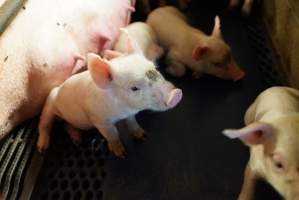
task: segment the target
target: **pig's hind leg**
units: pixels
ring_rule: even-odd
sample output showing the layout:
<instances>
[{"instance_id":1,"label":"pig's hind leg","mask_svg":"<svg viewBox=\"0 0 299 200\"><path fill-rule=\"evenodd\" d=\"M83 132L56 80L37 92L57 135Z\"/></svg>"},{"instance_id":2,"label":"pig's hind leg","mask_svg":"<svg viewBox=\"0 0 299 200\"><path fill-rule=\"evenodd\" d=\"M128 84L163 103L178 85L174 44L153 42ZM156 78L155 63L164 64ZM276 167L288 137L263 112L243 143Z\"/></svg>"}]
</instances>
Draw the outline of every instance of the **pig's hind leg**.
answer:
<instances>
[{"instance_id":1,"label":"pig's hind leg","mask_svg":"<svg viewBox=\"0 0 299 200\"><path fill-rule=\"evenodd\" d=\"M39 134L37 144L37 148L40 153L41 153L47 149L49 145L50 139L50 133L52 128L52 124L53 124L56 117L57 117L54 111L52 99L53 91L56 92L57 88L55 88L50 94L46 102L40 118L39 127L38 125Z\"/></svg>"},{"instance_id":2,"label":"pig's hind leg","mask_svg":"<svg viewBox=\"0 0 299 200\"><path fill-rule=\"evenodd\" d=\"M135 116L131 116L126 119L126 123L128 127L129 131L135 138L141 140L145 140L146 138L146 136L145 132L140 126L136 120Z\"/></svg>"},{"instance_id":3,"label":"pig's hind leg","mask_svg":"<svg viewBox=\"0 0 299 200\"><path fill-rule=\"evenodd\" d=\"M74 144L77 145L81 143L81 134L80 130L76 128L70 124L66 122L65 125L66 130L68 133Z\"/></svg>"},{"instance_id":4,"label":"pig's hind leg","mask_svg":"<svg viewBox=\"0 0 299 200\"><path fill-rule=\"evenodd\" d=\"M107 140L109 149L118 157L124 158L125 150L125 149L121 141L120 140L118 132L116 127L112 124L107 124L103 125L101 124L99 125L95 125L96 127L106 140Z\"/></svg>"},{"instance_id":5,"label":"pig's hind leg","mask_svg":"<svg viewBox=\"0 0 299 200\"><path fill-rule=\"evenodd\" d=\"M170 50L167 55L166 60L167 65L166 72L173 76L177 77L181 77L185 75L185 73L186 69L184 64L177 59L177 53L175 51L171 50Z\"/></svg>"}]
</instances>

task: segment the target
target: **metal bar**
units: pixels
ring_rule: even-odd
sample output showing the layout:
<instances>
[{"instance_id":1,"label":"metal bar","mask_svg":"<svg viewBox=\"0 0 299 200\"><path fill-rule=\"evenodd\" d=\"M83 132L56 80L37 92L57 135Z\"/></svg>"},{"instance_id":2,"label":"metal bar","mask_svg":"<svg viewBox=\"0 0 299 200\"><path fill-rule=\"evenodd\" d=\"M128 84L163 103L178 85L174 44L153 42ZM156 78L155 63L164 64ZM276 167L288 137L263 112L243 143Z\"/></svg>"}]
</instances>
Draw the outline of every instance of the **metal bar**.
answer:
<instances>
[{"instance_id":1,"label":"metal bar","mask_svg":"<svg viewBox=\"0 0 299 200\"><path fill-rule=\"evenodd\" d=\"M5 179L2 196L7 198L7 197L11 195L9 194L12 190L12 188L19 188L19 184L16 184L15 177L16 179L16 173L18 173L20 167L20 163L23 157L25 150L24 150L27 145L29 136L30 136L30 130L27 130L27 127L23 127L25 128L22 128L25 133L23 138L17 141L14 142L19 143L18 149L14 150L16 151L16 154L11 163L7 172Z\"/></svg>"},{"instance_id":2,"label":"metal bar","mask_svg":"<svg viewBox=\"0 0 299 200\"><path fill-rule=\"evenodd\" d=\"M11 22L23 6L27 0L6 0L0 8L0 37L6 28Z\"/></svg>"},{"instance_id":3,"label":"metal bar","mask_svg":"<svg viewBox=\"0 0 299 200\"><path fill-rule=\"evenodd\" d=\"M35 121L35 125L33 125L28 129L31 133L32 137L29 144L24 157L16 178L16 184L20 184L21 182L23 183L21 191L19 191L20 189L14 189L12 193L12 199L30 199L33 190L35 186L38 175L39 175L40 169L43 163L43 156L35 150L36 141L38 136L37 131L37 121ZM25 169L26 166L26 171Z\"/></svg>"}]
</instances>

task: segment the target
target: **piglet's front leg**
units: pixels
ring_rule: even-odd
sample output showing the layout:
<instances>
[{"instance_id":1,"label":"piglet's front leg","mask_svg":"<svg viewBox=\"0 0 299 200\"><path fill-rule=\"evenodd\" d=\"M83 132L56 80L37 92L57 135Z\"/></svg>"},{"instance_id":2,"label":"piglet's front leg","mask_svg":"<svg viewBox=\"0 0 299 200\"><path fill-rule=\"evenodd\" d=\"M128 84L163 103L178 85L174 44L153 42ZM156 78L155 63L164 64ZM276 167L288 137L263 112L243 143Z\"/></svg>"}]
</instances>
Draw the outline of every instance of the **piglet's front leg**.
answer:
<instances>
[{"instance_id":1,"label":"piglet's front leg","mask_svg":"<svg viewBox=\"0 0 299 200\"><path fill-rule=\"evenodd\" d=\"M135 116L131 116L126 119L126 123L128 127L129 131L135 138L141 140L145 140L146 138L146 136L145 132L140 126L136 120Z\"/></svg>"},{"instance_id":2,"label":"piglet's front leg","mask_svg":"<svg viewBox=\"0 0 299 200\"><path fill-rule=\"evenodd\" d=\"M120 142L119 134L115 125L111 124L107 124L103 125L102 124L100 125L96 125L96 127L107 141L108 143L109 150L113 152L117 157L124 158L125 150L125 149L121 141Z\"/></svg>"},{"instance_id":3,"label":"piglet's front leg","mask_svg":"<svg viewBox=\"0 0 299 200\"><path fill-rule=\"evenodd\" d=\"M254 198L254 194L255 188L258 178L257 174L252 170L248 164L247 165L244 175L244 179L242 189L240 194L238 198L238 200L253 200Z\"/></svg>"},{"instance_id":4,"label":"piglet's front leg","mask_svg":"<svg viewBox=\"0 0 299 200\"><path fill-rule=\"evenodd\" d=\"M70 124L66 122L65 125L66 130L69 135L71 139L75 145L79 145L81 142L81 134L80 130L76 128Z\"/></svg>"}]
</instances>

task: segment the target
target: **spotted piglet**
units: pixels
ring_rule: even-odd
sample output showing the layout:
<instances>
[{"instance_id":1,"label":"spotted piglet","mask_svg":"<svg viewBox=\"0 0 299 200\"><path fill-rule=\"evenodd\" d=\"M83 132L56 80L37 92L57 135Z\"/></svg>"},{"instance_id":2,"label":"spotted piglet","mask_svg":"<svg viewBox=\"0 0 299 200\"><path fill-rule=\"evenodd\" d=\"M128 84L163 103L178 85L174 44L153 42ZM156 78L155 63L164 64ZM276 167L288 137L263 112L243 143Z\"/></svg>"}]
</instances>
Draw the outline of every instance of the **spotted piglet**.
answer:
<instances>
[{"instance_id":1,"label":"spotted piglet","mask_svg":"<svg viewBox=\"0 0 299 200\"><path fill-rule=\"evenodd\" d=\"M140 53L136 53L128 55L123 55L119 53L108 51L105 55L111 59L107 60L95 54L91 53L87 55L88 71L72 76L61 85L52 90L47 100L41 116L39 127L39 136L37 146L40 152L44 151L48 147L51 128L53 121L57 118L64 119L67 131L74 141L80 141L80 130L87 130L96 127L107 140L109 149L118 157L122 157L125 151L114 123L125 118L130 131L136 138L144 138L144 131L138 124L134 116L140 111L147 109L158 111L164 111L175 107L180 101L182 97L182 91L176 88L161 75L156 69L154 63L148 60Z\"/></svg>"}]
</instances>

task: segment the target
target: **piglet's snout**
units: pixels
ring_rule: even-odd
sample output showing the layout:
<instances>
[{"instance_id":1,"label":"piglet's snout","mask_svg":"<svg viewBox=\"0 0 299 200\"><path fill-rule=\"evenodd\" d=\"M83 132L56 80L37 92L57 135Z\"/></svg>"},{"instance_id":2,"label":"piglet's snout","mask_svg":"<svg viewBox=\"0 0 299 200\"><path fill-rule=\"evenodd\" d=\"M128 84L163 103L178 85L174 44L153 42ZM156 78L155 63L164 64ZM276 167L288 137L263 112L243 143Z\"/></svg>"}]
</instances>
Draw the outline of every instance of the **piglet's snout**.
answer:
<instances>
[{"instance_id":1,"label":"piglet's snout","mask_svg":"<svg viewBox=\"0 0 299 200\"><path fill-rule=\"evenodd\" d=\"M181 101L183 94L181 89L179 89L175 88L177 89L172 89L169 94L166 101L166 105L168 108L172 108L174 107Z\"/></svg>"},{"instance_id":2,"label":"piglet's snout","mask_svg":"<svg viewBox=\"0 0 299 200\"><path fill-rule=\"evenodd\" d=\"M226 75L228 79L232 79L233 81L237 81L242 79L245 75L245 72L238 67L237 65L233 64L231 65L229 65L228 68Z\"/></svg>"}]
</instances>

